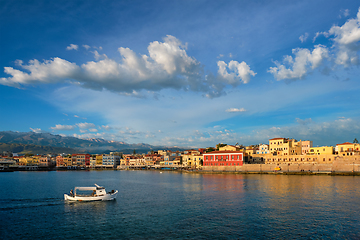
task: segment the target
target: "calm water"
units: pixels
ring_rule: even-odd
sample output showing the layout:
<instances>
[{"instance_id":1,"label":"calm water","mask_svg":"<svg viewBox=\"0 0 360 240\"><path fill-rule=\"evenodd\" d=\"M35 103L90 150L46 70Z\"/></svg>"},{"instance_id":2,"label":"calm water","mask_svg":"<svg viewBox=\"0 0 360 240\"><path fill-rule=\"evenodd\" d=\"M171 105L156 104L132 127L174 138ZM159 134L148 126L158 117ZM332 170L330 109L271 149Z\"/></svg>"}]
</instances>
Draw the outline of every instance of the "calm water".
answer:
<instances>
[{"instance_id":1,"label":"calm water","mask_svg":"<svg viewBox=\"0 0 360 240\"><path fill-rule=\"evenodd\" d=\"M68 172L22 172L0 173L1 194L0 199L0 239L159 239L300 239L360 239L360 177L344 176L307 176L204 174L189 174L169 172L145 171L104 171ZM75 186L91 186L95 183L105 186L108 190L119 189L117 201L86 203L68 203L63 200L63 194Z\"/></svg>"}]
</instances>

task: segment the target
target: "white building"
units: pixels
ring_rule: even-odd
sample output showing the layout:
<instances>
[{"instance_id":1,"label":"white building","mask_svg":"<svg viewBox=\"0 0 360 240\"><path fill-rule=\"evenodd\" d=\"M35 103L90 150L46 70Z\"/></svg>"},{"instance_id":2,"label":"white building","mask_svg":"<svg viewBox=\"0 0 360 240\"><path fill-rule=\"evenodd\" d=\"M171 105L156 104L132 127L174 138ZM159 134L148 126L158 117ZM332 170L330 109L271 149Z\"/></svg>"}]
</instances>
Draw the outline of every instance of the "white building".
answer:
<instances>
[{"instance_id":1,"label":"white building","mask_svg":"<svg viewBox=\"0 0 360 240\"><path fill-rule=\"evenodd\" d=\"M263 144L259 145L259 148L256 152L256 154L266 154L270 153L269 148L270 147L266 144Z\"/></svg>"},{"instance_id":2,"label":"white building","mask_svg":"<svg viewBox=\"0 0 360 240\"><path fill-rule=\"evenodd\" d=\"M109 154L105 154L107 155L103 155L102 164L105 167L115 167L119 165L120 165L120 156Z\"/></svg>"}]
</instances>

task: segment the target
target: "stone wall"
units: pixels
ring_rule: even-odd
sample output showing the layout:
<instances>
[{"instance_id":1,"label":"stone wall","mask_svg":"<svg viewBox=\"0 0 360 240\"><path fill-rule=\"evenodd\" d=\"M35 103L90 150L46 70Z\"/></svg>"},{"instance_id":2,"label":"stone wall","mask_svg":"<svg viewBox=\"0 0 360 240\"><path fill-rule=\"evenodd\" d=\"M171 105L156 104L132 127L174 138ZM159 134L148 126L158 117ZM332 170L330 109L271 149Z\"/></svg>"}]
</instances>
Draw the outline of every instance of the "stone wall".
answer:
<instances>
[{"instance_id":1,"label":"stone wall","mask_svg":"<svg viewBox=\"0 0 360 240\"><path fill-rule=\"evenodd\" d=\"M328 163L310 162L288 163L280 163L256 164L245 164L242 166L203 166L202 170L206 171L217 172L232 172L255 173L262 173L278 172L300 173L304 172L315 173L351 173L353 172L360 173L360 156L358 155L356 156L350 156L344 157L336 156L332 162ZM282 169L279 171L274 169L278 167Z\"/></svg>"}]
</instances>

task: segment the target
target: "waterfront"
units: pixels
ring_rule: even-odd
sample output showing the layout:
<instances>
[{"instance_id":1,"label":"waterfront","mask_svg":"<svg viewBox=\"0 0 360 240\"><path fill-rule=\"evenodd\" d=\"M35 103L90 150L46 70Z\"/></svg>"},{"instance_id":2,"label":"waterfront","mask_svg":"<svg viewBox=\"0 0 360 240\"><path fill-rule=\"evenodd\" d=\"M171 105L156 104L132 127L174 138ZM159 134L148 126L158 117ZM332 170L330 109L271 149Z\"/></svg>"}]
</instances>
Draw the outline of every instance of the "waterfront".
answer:
<instances>
[{"instance_id":1,"label":"waterfront","mask_svg":"<svg viewBox=\"0 0 360 240\"><path fill-rule=\"evenodd\" d=\"M360 205L358 200L360 196L360 176L315 176L243 174L195 174L173 172L145 171L86 171L82 172L66 171L54 172L23 172L1 173L0 178L3 193L0 199L2 239L32 239L36 238L57 239L175 239L239 239L295 238L299 239L338 238L358 239L360 230ZM86 203L68 203L63 200L63 194L75 186L91 186L95 183L104 186L108 190L119 189L117 201Z\"/></svg>"}]
</instances>

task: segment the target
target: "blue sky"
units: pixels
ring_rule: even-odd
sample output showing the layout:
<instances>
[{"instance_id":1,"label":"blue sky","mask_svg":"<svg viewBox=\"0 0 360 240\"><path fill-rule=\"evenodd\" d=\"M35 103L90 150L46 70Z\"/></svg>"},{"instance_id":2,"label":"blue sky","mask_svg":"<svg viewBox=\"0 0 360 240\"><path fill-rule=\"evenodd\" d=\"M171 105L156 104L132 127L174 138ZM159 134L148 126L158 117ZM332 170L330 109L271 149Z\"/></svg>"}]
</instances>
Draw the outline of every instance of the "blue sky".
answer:
<instances>
[{"instance_id":1,"label":"blue sky","mask_svg":"<svg viewBox=\"0 0 360 240\"><path fill-rule=\"evenodd\" d=\"M269 138L284 137L314 141L314 146L331 145L360 138L359 64L360 38L360 3L354 0L334 1L202 1L0 1L0 68L0 109L2 113L0 120L1 130L47 132L84 138L101 138L132 143L148 143L154 145L193 147L207 147L221 143L245 145L267 143Z\"/></svg>"}]
</instances>

